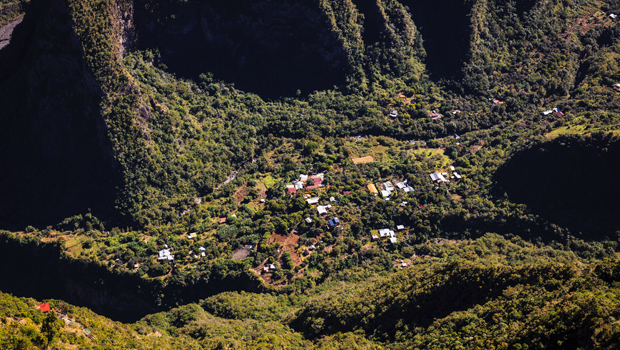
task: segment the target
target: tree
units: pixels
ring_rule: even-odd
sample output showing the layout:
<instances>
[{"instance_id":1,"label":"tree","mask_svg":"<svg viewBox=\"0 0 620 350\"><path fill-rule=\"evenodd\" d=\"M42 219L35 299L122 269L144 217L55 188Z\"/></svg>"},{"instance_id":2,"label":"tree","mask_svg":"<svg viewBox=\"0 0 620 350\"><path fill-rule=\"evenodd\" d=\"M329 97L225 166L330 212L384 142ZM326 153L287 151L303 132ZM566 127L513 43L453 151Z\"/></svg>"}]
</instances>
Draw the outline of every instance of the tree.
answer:
<instances>
[{"instance_id":1,"label":"tree","mask_svg":"<svg viewBox=\"0 0 620 350\"><path fill-rule=\"evenodd\" d=\"M53 342L58 336L63 326L63 322L57 318L55 311L48 311L46 317L42 324L41 328L41 332L45 337L48 346L53 343Z\"/></svg>"}]
</instances>

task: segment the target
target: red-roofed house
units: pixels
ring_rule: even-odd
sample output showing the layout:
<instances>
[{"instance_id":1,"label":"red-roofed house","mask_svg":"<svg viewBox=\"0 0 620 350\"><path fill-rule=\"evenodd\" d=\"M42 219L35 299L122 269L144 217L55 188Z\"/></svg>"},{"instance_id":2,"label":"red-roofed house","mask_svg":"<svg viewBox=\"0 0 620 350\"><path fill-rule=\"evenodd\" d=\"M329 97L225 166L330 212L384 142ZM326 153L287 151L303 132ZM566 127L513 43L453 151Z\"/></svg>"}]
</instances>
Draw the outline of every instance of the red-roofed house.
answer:
<instances>
[{"instance_id":1,"label":"red-roofed house","mask_svg":"<svg viewBox=\"0 0 620 350\"><path fill-rule=\"evenodd\" d=\"M42 310L40 311L46 312L50 311L50 308L49 303L42 303L44 304L40 304L39 307Z\"/></svg>"},{"instance_id":2,"label":"red-roofed house","mask_svg":"<svg viewBox=\"0 0 620 350\"><path fill-rule=\"evenodd\" d=\"M228 218L223 217L225 218L220 218L219 223L226 223L227 219Z\"/></svg>"}]
</instances>

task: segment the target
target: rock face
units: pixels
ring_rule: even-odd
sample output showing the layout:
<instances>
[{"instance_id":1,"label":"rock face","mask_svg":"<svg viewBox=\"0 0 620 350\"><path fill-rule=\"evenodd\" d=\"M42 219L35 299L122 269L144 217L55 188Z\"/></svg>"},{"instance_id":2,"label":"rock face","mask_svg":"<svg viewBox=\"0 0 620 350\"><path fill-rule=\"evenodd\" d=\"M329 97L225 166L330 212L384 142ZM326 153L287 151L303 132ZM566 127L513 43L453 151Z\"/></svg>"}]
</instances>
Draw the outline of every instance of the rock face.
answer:
<instances>
[{"instance_id":1,"label":"rock face","mask_svg":"<svg viewBox=\"0 0 620 350\"><path fill-rule=\"evenodd\" d=\"M55 224L66 217L92 209L95 214L104 217L112 211L117 176L114 169L114 162L107 137L106 128L99 111L101 91L86 66L80 46L72 27L66 3L61 0L44 0L33 3L22 23L14 30L12 42L0 52L0 122L3 126L0 131L0 199L0 221L15 223L27 221L43 225Z\"/></svg>"},{"instance_id":2,"label":"rock face","mask_svg":"<svg viewBox=\"0 0 620 350\"><path fill-rule=\"evenodd\" d=\"M9 23L4 26L0 27L0 50L9 44L13 31L17 25L18 25L23 21L23 17L21 17Z\"/></svg>"},{"instance_id":3,"label":"rock face","mask_svg":"<svg viewBox=\"0 0 620 350\"><path fill-rule=\"evenodd\" d=\"M313 1L303 2L286 0L268 1L239 0L202 2L196 1L177 2L171 1L151 1L137 0L134 6L138 48L158 49L165 64L178 75L188 78L196 78L202 73L213 72L215 77L235 84L240 89L257 93L266 97L293 96L298 89L306 93L343 84L347 68L347 59L345 51L328 24L328 17L321 10L318 3Z\"/></svg>"}]
</instances>

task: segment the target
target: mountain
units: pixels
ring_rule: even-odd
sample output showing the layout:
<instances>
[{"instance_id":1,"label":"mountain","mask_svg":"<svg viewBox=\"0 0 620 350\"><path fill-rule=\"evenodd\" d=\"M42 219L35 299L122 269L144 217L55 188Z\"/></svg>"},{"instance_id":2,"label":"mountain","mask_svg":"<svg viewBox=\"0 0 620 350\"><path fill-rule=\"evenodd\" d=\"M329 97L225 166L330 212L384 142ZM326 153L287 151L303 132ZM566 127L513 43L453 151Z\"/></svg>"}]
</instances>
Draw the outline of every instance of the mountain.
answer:
<instances>
[{"instance_id":1,"label":"mountain","mask_svg":"<svg viewBox=\"0 0 620 350\"><path fill-rule=\"evenodd\" d=\"M617 218L620 90L620 0L448 0L426 1L390 0L226 0L3 0L0 4L0 198L0 268L5 277L0 284L6 306L0 340L16 348L48 346L42 337L55 323L33 307L43 299L89 320L66 322L54 347L171 348L350 348L352 341L360 348L616 348L616 271L620 222ZM78 325L98 324L87 328L106 334L111 323L123 334L117 342L74 335Z\"/></svg>"}]
</instances>

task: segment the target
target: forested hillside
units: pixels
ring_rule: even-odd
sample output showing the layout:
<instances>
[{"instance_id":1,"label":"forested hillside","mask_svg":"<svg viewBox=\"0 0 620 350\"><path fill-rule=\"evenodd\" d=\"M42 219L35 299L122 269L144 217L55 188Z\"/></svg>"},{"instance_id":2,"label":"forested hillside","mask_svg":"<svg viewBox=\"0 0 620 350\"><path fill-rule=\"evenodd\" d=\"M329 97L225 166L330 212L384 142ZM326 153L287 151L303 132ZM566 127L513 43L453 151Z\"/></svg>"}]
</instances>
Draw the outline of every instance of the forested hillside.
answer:
<instances>
[{"instance_id":1,"label":"forested hillside","mask_svg":"<svg viewBox=\"0 0 620 350\"><path fill-rule=\"evenodd\" d=\"M620 0L314 0L301 2L289 0L33 0L0 2L0 34L10 39L0 52L0 271L2 298L0 341L9 348L197 348L284 348L361 349L482 348L515 349L534 348L593 349L618 347L616 270L619 260L618 177L620 154ZM35 306L48 299L55 310L46 314ZM46 316L69 312L64 324Z\"/></svg>"}]
</instances>

